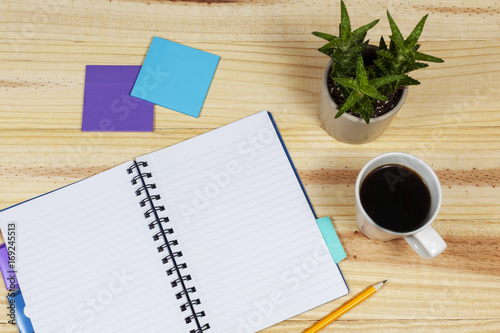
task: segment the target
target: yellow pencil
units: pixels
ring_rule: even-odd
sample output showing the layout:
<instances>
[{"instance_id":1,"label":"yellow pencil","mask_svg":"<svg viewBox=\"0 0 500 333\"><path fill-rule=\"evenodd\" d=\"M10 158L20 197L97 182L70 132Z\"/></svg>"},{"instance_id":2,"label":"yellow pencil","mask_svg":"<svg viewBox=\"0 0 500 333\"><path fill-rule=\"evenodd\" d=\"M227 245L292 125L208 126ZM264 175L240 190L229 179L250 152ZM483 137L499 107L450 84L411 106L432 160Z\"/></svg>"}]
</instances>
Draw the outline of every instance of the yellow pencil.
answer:
<instances>
[{"instance_id":1,"label":"yellow pencil","mask_svg":"<svg viewBox=\"0 0 500 333\"><path fill-rule=\"evenodd\" d=\"M315 333L319 331L324 328L342 315L354 307L362 302L380 289L388 280L383 281L369 287L365 290L333 312L328 315L304 331L302 333Z\"/></svg>"}]
</instances>

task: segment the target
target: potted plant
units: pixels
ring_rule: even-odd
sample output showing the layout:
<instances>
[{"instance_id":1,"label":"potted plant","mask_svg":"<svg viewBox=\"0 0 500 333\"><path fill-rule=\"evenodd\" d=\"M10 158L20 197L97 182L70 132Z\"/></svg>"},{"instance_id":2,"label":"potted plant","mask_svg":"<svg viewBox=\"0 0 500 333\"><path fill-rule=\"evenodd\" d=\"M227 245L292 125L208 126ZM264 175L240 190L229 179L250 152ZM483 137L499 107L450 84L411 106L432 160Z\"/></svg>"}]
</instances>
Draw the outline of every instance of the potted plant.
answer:
<instances>
[{"instance_id":1,"label":"potted plant","mask_svg":"<svg viewBox=\"0 0 500 333\"><path fill-rule=\"evenodd\" d=\"M332 136L338 140L346 143L359 144L373 141L383 133L403 104L407 96L409 85L416 85L420 82L410 77L408 73L414 70L429 66L424 62L443 62L442 59L418 52L420 45L416 43L421 34L428 14L421 19L408 37L404 39L399 29L388 11L387 16L392 34L388 46L382 36L378 46L369 45L365 38L368 30L377 24L379 20L373 21L353 31L345 4L341 0L341 23L339 27L339 36L318 32L312 32L316 36L328 41L319 51L331 58L324 71L319 107L319 116L324 129Z\"/></svg>"}]
</instances>

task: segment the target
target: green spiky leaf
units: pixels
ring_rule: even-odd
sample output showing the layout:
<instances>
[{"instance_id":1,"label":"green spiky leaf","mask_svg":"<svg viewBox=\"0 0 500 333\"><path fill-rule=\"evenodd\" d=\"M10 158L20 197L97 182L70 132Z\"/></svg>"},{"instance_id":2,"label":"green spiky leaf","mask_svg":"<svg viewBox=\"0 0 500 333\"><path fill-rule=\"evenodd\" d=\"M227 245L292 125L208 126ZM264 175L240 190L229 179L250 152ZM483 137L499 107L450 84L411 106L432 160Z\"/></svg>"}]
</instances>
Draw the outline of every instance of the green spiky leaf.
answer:
<instances>
[{"instance_id":1,"label":"green spiky leaf","mask_svg":"<svg viewBox=\"0 0 500 333\"><path fill-rule=\"evenodd\" d=\"M394 53L396 51L396 47L394 41L392 40L390 40L389 45L389 50Z\"/></svg>"},{"instance_id":2,"label":"green spiky leaf","mask_svg":"<svg viewBox=\"0 0 500 333\"><path fill-rule=\"evenodd\" d=\"M378 75L390 75L390 69L387 64L379 59L377 60L375 60L374 63L377 67L378 71Z\"/></svg>"},{"instance_id":3,"label":"green spiky leaf","mask_svg":"<svg viewBox=\"0 0 500 333\"><path fill-rule=\"evenodd\" d=\"M427 19L428 15L427 13L421 20L420 20L411 33L408 37L405 42L405 46L408 47L414 47L416 44L423 30L423 28Z\"/></svg>"},{"instance_id":4,"label":"green spiky leaf","mask_svg":"<svg viewBox=\"0 0 500 333\"><path fill-rule=\"evenodd\" d=\"M358 91L355 91L350 95L342 106L337 113L335 117L336 118L340 117L340 116L352 107L353 107L355 103L363 97L363 94Z\"/></svg>"},{"instance_id":5,"label":"green spiky leaf","mask_svg":"<svg viewBox=\"0 0 500 333\"><path fill-rule=\"evenodd\" d=\"M333 78L334 81L343 86L352 89L359 90L359 86L356 80L352 79L339 77L337 77Z\"/></svg>"},{"instance_id":6,"label":"green spiky leaf","mask_svg":"<svg viewBox=\"0 0 500 333\"><path fill-rule=\"evenodd\" d=\"M418 85L421 83L419 81L412 78L406 75L404 78L399 81L399 83L401 86Z\"/></svg>"},{"instance_id":7,"label":"green spiky leaf","mask_svg":"<svg viewBox=\"0 0 500 333\"><path fill-rule=\"evenodd\" d=\"M384 39L383 37L380 38L379 47L379 51L384 51L388 49Z\"/></svg>"},{"instance_id":8,"label":"green spiky leaf","mask_svg":"<svg viewBox=\"0 0 500 333\"><path fill-rule=\"evenodd\" d=\"M333 40L339 38L336 36L325 33L315 31L311 33L318 37L326 40L330 42Z\"/></svg>"},{"instance_id":9,"label":"green spiky leaf","mask_svg":"<svg viewBox=\"0 0 500 333\"><path fill-rule=\"evenodd\" d=\"M356 112L364 119L367 124L369 123L370 119L374 112L372 101L370 98L364 97L365 98L361 98L358 102L357 105L359 105L359 110L363 111L361 112Z\"/></svg>"},{"instance_id":10,"label":"green spiky leaf","mask_svg":"<svg viewBox=\"0 0 500 333\"><path fill-rule=\"evenodd\" d=\"M429 66L427 63L415 62L413 68L410 70L415 70L425 68Z\"/></svg>"},{"instance_id":11,"label":"green spiky leaf","mask_svg":"<svg viewBox=\"0 0 500 333\"><path fill-rule=\"evenodd\" d=\"M333 49L327 48L322 47L317 50L324 54L331 57L332 55L332 53Z\"/></svg>"},{"instance_id":12,"label":"green spiky leaf","mask_svg":"<svg viewBox=\"0 0 500 333\"><path fill-rule=\"evenodd\" d=\"M362 115L363 118L367 124L370 122L370 117L369 115L365 113L365 114Z\"/></svg>"},{"instance_id":13,"label":"green spiky leaf","mask_svg":"<svg viewBox=\"0 0 500 333\"><path fill-rule=\"evenodd\" d=\"M363 36L363 40L366 35L367 31L376 25L379 21L379 19L377 19L357 29L353 32L354 35L359 36Z\"/></svg>"},{"instance_id":14,"label":"green spiky leaf","mask_svg":"<svg viewBox=\"0 0 500 333\"><path fill-rule=\"evenodd\" d=\"M381 49L377 50L378 59L380 59L382 57L389 59L391 59L393 58L393 54L388 50L379 50Z\"/></svg>"},{"instance_id":15,"label":"green spiky leaf","mask_svg":"<svg viewBox=\"0 0 500 333\"><path fill-rule=\"evenodd\" d=\"M387 97L379 93L376 88L371 85L367 84L367 85L361 87L361 92L366 95L375 99L386 101L387 99Z\"/></svg>"},{"instance_id":16,"label":"green spiky leaf","mask_svg":"<svg viewBox=\"0 0 500 333\"><path fill-rule=\"evenodd\" d=\"M391 43L393 47L393 51L397 48L404 50L404 41L398 38L394 38L393 36L395 35L391 35Z\"/></svg>"},{"instance_id":17,"label":"green spiky leaf","mask_svg":"<svg viewBox=\"0 0 500 333\"><path fill-rule=\"evenodd\" d=\"M376 88L378 88L386 84L388 84L395 81L401 80L405 78L405 75L394 75L392 76L387 76L374 79L370 81L372 85Z\"/></svg>"},{"instance_id":18,"label":"green spiky leaf","mask_svg":"<svg viewBox=\"0 0 500 333\"><path fill-rule=\"evenodd\" d=\"M357 60L356 74L356 78L359 83L359 84L361 87L367 85L368 85L368 78L365 67L364 66L364 62L362 56L359 56Z\"/></svg>"},{"instance_id":19,"label":"green spiky leaf","mask_svg":"<svg viewBox=\"0 0 500 333\"><path fill-rule=\"evenodd\" d=\"M339 38L336 38L323 46L319 49L318 50L323 53L325 54L329 54L329 52L335 48L340 46L342 42Z\"/></svg>"},{"instance_id":20,"label":"green spiky leaf","mask_svg":"<svg viewBox=\"0 0 500 333\"><path fill-rule=\"evenodd\" d=\"M392 33L391 40L392 41L398 45L403 45L404 41L403 37L399 29L389 12L390 11L387 11L387 15L389 22L390 28Z\"/></svg>"},{"instance_id":21,"label":"green spiky leaf","mask_svg":"<svg viewBox=\"0 0 500 333\"><path fill-rule=\"evenodd\" d=\"M343 0L341 0L341 22L340 37L344 40L348 39L350 37L351 33L351 29L350 20L345 4Z\"/></svg>"},{"instance_id":22,"label":"green spiky leaf","mask_svg":"<svg viewBox=\"0 0 500 333\"><path fill-rule=\"evenodd\" d=\"M415 58L416 60L432 62L441 63L445 61L443 59L432 56L419 52L415 52Z\"/></svg>"}]
</instances>

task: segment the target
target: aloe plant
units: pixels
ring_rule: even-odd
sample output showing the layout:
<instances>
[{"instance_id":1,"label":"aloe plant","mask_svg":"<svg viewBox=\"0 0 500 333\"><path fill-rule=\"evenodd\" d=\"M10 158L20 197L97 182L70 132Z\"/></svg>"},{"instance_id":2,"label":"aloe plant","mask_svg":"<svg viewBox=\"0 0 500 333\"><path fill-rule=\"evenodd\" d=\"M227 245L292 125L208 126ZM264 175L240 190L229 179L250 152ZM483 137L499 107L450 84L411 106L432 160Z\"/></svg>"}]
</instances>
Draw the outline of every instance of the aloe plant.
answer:
<instances>
[{"instance_id":1,"label":"aloe plant","mask_svg":"<svg viewBox=\"0 0 500 333\"><path fill-rule=\"evenodd\" d=\"M380 100L384 101L399 89L409 85L416 85L420 82L410 77L408 73L417 69L424 68L429 65L422 62L443 62L442 59L418 52L419 47L418 40L421 34L428 15L424 16L405 40L388 10L387 15L392 33L388 47L385 41L381 36L373 67L365 68L362 56L368 45L365 38L368 31L380 21L375 20L353 31L351 29L350 19L344 1L341 0L341 22L339 28L339 36L332 35L316 31L312 34L329 42L317 50L330 57L332 61L330 76L335 82L345 98L345 102L339 106L339 110L335 117L339 117L346 111L361 117L368 123L374 112L373 104Z\"/></svg>"},{"instance_id":2,"label":"aloe plant","mask_svg":"<svg viewBox=\"0 0 500 333\"><path fill-rule=\"evenodd\" d=\"M369 81L362 56L358 56L355 79L353 79L342 77L333 77L334 81L343 86L351 90L349 95L341 107L336 115L336 118L340 117L343 113L351 108L356 104L358 104L359 111L358 112L368 124L369 122L370 116L373 112L373 107L371 99L387 101L387 97L381 94L378 90L382 86L405 79L405 75L393 75L375 78L370 80Z\"/></svg>"}]
</instances>

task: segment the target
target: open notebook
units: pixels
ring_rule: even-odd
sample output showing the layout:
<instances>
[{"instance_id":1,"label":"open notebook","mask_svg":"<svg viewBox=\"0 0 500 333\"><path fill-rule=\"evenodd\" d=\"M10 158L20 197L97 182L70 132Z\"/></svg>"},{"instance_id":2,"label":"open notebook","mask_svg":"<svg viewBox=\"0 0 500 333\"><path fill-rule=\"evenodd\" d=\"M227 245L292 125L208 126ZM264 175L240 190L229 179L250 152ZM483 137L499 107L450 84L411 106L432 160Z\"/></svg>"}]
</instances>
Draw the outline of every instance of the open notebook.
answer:
<instances>
[{"instance_id":1,"label":"open notebook","mask_svg":"<svg viewBox=\"0 0 500 333\"><path fill-rule=\"evenodd\" d=\"M26 303L26 307L36 333L59 332L255 332L346 294L348 290L338 267L332 259L316 223L314 214L269 113L264 111L212 131L121 165L66 187L10 208L0 213L0 225L5 236L8 222L16 225L16 264L18 281Z\"/></svg>"}]
</instances>

